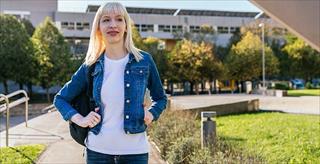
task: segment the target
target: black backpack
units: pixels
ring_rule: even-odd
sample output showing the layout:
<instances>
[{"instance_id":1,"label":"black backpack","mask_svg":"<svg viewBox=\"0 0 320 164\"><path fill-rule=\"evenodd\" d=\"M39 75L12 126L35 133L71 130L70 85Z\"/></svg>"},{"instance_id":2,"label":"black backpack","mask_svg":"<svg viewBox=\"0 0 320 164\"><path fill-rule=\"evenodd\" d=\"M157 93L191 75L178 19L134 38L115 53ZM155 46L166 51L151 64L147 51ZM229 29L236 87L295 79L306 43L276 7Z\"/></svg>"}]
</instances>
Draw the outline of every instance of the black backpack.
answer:
<instances>
[{"instance_id":1,"label":"black backpack","mask_svg":"<svg viewBox=\"0 0 320 164\"><path fill-rule=\"evenodd\" d=\"M83 91L71 101L70 105L75 109L79 112L78 113L85 117L86 116L92 111L94 111L95 105L95 103L92 96L93 84L93 78L91 75L95 67L95 63L89 67L87 75L88 83L88 84L87 88ZM70 133L73 139L78 143L84 146L85 146L84 142L86 137L87 137L89 129L88 127L86 128L81 127L71 121L70 120L69 127Z\"/></svg>"}]
</instances>

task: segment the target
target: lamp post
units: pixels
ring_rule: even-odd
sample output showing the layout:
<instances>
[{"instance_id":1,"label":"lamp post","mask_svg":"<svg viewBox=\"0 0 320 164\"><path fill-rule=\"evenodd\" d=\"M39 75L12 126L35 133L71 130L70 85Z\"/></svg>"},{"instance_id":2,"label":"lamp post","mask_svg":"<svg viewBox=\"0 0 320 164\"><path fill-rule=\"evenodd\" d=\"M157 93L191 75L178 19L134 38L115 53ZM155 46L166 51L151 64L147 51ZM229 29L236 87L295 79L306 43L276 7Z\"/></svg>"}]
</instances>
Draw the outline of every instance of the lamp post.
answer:
<instances>
[{"instance_id":1,"label":"lamp post","mask_svg":"<svg viewBox=\"0 0 320 164\"><path fill-rule=\"evenodd\" d=\"M265 80L265 52L264 47L265 43L264 39L265 41L264 30L264 23L260 23L259 26L260 27L262 28L262 74L263 86L263 90L266 89Z\"/></svg>"}]
</instances>

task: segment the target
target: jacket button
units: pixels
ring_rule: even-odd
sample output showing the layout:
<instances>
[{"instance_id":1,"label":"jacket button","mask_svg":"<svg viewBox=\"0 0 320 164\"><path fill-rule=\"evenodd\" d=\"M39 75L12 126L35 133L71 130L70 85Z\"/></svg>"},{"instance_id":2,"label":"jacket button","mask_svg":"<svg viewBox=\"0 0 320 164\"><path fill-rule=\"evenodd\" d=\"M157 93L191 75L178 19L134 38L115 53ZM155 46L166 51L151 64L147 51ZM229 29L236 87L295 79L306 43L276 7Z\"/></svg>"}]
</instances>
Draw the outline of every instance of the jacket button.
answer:
<instances>
[{"instance_id":1,"label":"jacket button","mask_svg":"<svg viewBox=\"0 0 320 164\"><path fill-rule=\"evenodd\" d=\"M130 84L128 83L127 82L126 87L130 87Z\"/></svg>"},{"instance_id":2,"label":"jacket button","mask_svg":"<svg viewBox=\"0 0 320 164\"><path fill-rule=\"evenodd\" d=\"M129 71L127 69L126 74L129 74Z\"/></svg>"},{"instance_id":3,"label":"jacket button","mask_svg":"<svg viewBox=\"0 0 320 164\"><path fill-rule=\"evenodd\" d=\"M141 71L140 69L140 73L143 73L142 69Z\"/></svg>"},{"instance_id":4,"label":"jacket button","mask_svg":"<svg viewBox=\"0 0 320 164\"><path fill-rule=\"evenodd\" d=\"M130 103L130 100L128 99L127 98L126 103Z\"/></svg>"},{"instance_id":5,"label":"jacket button","mask_svg":"<svg viewBox=\"0 0 320 164\"><path fill-rule=\"evenodd\" d=\"M124 118L129 119L129 115L125 115L127 116Z\"/></svg>"}]
</instances>

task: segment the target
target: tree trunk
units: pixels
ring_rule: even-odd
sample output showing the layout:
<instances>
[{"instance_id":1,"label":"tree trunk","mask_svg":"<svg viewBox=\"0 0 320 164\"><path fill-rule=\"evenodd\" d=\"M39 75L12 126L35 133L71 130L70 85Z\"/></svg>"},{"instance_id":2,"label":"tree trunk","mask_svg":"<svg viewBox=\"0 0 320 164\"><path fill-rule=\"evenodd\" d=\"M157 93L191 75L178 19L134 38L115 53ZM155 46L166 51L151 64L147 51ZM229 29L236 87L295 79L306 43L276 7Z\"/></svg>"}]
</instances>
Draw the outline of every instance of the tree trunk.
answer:
<instances>
[{"instance_id":1,"label":"tree trunk","mask_svg":"<svg viewBox=\"0 0 320 164\"><path fill-rule=\"evenodd\" d=\"M203 81L205 80L201 81L201 92L204 92L205 88L205 81Z\"/></svg>"},{"instance_id":2,"label":"tree trunk","mask_svg":"<svg viewBox=\"0 0 320 164\"><path fill-rule=\"evenodd\" d=\"M46 88L46 92L47 98L48 103L51 103L49 91L49 88Z\"/></svg>"},{"instance_id":3,"label":"tree trunk","mask_svg":"<svg viewBox=\"0 0 320 164\"><path fill-rule=\"evenodd\" d=\"M28 93L29 91L29 97L31 98L33 94L32 87L32 83L28 82L30 83L27 83Z\"/></svg>"},{"instance_id":4,"label":"tree trunk","mask_svg":"<svg viewBox=\"0 0 320 164\"><path fill-rule=\"evenodd\" d=\"M199 95L199 86L198 82L195 82L195 89L196 95Z\"/></svg>"},{"instance_id":5,"label":"tree trunk","mask_svg":"<svg viewBox=\"0 0 320 164\"><path fill-rule=\"evenodd\" d=\"M193 94L194 83L192 82L190 82L190 94Z\"/></svg>"},{"instance_id":6,"label":"tree trunk","mask_svg":"<svg viewBox=\"0 0 320 164\"><path fill-rule=\"evenodd\" d=\"M209 95L211 95L212 89L212 80L210 80L209 83L209 93L208 91Z\"/></svg>"},{"instance_id":7,"label":"tree trunk","mask_svg":"<svg viewBox=\"0 0 320 164\"><path fill-rule=\"evenodd\" d=\"M8 88L7 81L5 79L3 82L4 87L5 91L4 89L5 94L8 94Z\"/></svg>"},{"instance_id":8,"label":"tree trunk","mask_svg":"<svg viewBox=\"0 0 320 164\"><path fill-rule=\"evenodd\" d=\"M19 89L22 90L23 90L23 84L21 83L19 83Z\"/></svg>"},{"instance_id":9,"label":"tree trunk","mask_svg":"<svg viewBox=\"0 0 320 164\"><path fill-rule=\"evenodd\" d=\"M214 93L216 94L217 93L216 80L216 79L213 80L214 86L213 85L214 89Z\"/></svg>"},{"instance_id":10,"label":"tree trunk","mask_svg":"<svg viewBox=\"0 0 320 164\"><path fill-rule=\"evenodd\" d=\"M174 93L174 83L170 83L170 88L171 94L173 97Z\"/></svg>"}]
</instances>

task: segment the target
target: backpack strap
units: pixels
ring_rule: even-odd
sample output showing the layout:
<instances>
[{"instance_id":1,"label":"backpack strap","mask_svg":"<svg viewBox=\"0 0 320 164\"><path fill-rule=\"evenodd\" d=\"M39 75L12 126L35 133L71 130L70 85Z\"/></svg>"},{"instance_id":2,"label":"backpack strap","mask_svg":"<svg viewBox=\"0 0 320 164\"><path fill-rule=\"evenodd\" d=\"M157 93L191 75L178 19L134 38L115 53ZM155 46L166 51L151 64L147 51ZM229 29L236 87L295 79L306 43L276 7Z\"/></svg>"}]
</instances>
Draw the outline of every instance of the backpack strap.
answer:
<instances>
[{"instance_id":1,"label":"backpack strap","mask_svg":"<svg viewBox=\"0 0 320 164\"><path fill-rule=\"evenodd\" d=\"M88 81L87 92L87 96L89 97L90 101L90 109L93 109L95 107L95 103L93 97L93 80L92 73L95 69L95 67L96 63L92 64L90 67L89 65L87 77Z\"/></svg>"}]
</instances>

